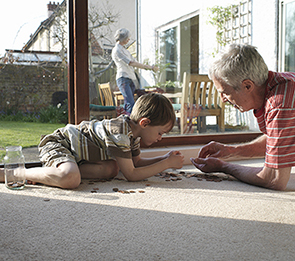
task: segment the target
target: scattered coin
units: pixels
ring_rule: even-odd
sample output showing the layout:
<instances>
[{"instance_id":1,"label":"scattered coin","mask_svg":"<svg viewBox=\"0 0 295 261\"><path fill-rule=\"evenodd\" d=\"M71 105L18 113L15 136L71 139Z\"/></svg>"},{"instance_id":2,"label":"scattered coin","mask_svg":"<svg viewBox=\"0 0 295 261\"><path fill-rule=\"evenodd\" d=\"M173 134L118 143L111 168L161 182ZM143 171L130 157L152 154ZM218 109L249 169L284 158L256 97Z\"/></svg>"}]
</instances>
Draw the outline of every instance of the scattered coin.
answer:
<instances>
[{"instance_id":1,"label":"scattered coin","mask_svg":"<svg viewBox=\"0 0 295 261\"><path fill-rule=\"evenodd\" d=\"M92 190L91 193L97 193L97 191L96 190Z\"/></svg>"},{"instance_id":2,"label":"scattered coin","mask_svg":"<svg viewBox=\"0 0 295 261\"><path fill-rule=\"evenodd\" d=\"M145 191L141 190L137 191L140 193L145 193Z\"/></svg>"},{"instance_id":3,"label":"scattered coin","mask_svg":"<svg viewBox=\"0 0 295 261\"><path fill-rule=\"evenodd\" d=\"M43 201L47 201L46 202L50 201L50 199L43 199Z\"/></svg>"}]
</instances>

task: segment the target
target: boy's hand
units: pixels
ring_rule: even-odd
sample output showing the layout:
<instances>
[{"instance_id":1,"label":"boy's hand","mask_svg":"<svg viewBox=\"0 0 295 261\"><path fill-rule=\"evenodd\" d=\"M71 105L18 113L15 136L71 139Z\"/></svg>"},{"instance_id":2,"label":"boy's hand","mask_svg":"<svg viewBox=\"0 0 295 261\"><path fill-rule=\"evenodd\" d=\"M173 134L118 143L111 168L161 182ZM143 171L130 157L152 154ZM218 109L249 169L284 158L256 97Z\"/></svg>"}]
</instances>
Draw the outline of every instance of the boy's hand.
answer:
<instances>
[{"instance_id":1,"label":"boy's hand","mask_svg":"<svg viewBox=\"0 0 295 261\"><path fill-rule=\"evenodd\" d=\"M169 162L169 168L174 168L178 169L183 167L184 157L181 153L180 151L170 151L165 155Z\"/></svg>"}]
</instances>

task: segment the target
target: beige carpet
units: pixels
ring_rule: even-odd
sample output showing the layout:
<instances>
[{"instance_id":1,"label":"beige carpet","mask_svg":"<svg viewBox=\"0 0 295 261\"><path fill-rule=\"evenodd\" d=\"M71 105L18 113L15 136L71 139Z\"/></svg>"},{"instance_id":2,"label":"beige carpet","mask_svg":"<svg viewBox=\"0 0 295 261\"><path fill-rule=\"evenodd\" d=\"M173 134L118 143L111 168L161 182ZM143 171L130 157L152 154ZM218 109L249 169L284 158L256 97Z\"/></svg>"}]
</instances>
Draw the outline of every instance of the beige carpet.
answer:
<instances>
[{"instance_id":1,"label":"beige carpet","mask_svg":"<svg viewBox=\"0 0 295 261\"><path fill-rule=\"evenodd\" d=\"M119 179L108 182L101 182L84 180L78 189L72 191L49 187L28 185L24 190L18 191L9 190L0 183L0 218L1 222L0 235L0 260L147 260L291 260L295 260L295 174L292 174L287 190L283 192L274 191L248 185L241 182L193 175L199 172L192 166L186 166L183 170L186 174L169 176L169 178L153 177L143 182L128 182ZM237 161L238 164L263 165L263 160ZM112 191L116 188L126 193Z\"/></svg>"}]
</instances>

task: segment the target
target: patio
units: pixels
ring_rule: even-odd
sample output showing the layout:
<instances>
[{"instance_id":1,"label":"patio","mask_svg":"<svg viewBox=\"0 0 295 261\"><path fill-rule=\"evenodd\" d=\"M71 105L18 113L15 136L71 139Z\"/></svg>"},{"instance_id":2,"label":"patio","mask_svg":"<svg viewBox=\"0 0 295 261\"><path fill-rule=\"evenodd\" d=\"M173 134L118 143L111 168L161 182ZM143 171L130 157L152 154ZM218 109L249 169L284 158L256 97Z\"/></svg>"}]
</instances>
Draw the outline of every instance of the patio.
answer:
<instances>
[{"instance_id":1,"label":"patio","mask_svg":"<svg viewBox=\"0 0 295 261\"><path fill-rule=\"evenodd\" d=\"M203 175L191 165L187 165L180 171L169 170L167 177L153 177L141 182L128 182L120 178L102 183L95 180L84 180L77 190L66 190L38 185L36 186L28 185L24 190L18 191L9 190L0 183L1 203L1 235L0 260L171 260L294 260L295 256L294 240L295 226L295 174L294 169L286 191L280 192L252 186L221 175L211 178ZM259 166L263 165L263 159L253 159L236 162L244 165Z\"/></svg>"}]
</instances>

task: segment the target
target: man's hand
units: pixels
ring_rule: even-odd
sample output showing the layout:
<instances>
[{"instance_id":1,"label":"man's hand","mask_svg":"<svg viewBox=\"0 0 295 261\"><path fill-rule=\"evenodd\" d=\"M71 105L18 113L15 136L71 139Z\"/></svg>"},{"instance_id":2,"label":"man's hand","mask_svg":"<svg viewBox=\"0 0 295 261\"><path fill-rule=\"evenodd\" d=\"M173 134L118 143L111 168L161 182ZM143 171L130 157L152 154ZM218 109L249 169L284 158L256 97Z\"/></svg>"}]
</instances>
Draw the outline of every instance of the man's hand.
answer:
<instances>
[{"instance_id":1,"label":"man's hand","mask_svg":"<svg viewBox=\"0 0 295 261\"><path fill-rule=\"evenodd\" d=\"M226 158L232 156L232 152L231 147L218 142L212 141L211 142L201 148L198 155L198 158L205 158L209 157L220 158Z\"/></svg>"},{"instance_id":2,"label":"man's hand","mask_svg":"<svg viewBox=\"0 0 295 261\"><path fill-rule=\"evenodd\" d=\"M209 173L212 172L221 172L224 162L221 160L216 158L210 157L206 157L208 158L190 158L190 159L194 166L203 172Z\"/></svg>"}]
</instances>

